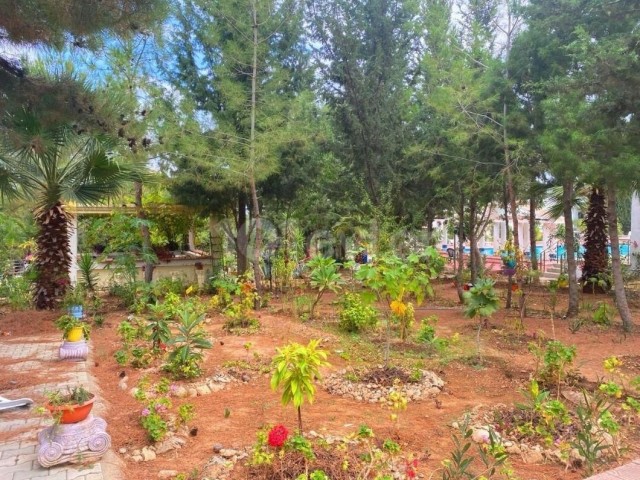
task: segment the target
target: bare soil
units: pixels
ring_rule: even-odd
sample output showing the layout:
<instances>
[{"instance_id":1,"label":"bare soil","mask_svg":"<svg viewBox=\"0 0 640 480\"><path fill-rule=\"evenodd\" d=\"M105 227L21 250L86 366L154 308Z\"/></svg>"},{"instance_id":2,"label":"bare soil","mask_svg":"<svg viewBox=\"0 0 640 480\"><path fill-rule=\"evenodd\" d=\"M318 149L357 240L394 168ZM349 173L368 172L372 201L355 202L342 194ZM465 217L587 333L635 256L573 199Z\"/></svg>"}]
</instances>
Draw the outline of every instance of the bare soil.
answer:
<instances>
[{"instance_id":1,"label":"bare soil","mask_svg":"<svg viewBox=\"0 0 640 480\"><path fill-rule=\"evenodd\" d=\"M414 453L420 461L417 471L426 478L439 478L438 470L453 448L451 424L469 411L522 401L520 390L526 388L536 367L535 358L528 352L527 343L543 338L555 338L577 348L576 377L587 383L604 378L603 360L613 354L621 357L629 374L640 374L640 335L623 333L618 319L608 328L584 325L575 333L570 332L569 323L558 315L552 325L549 308L550 296L543 288L533 287L527 294L528 311L522 332L516 329L519 318L517 310L500 310L482 331L482 365L474 363L476 323L463 317L455 291L450 282L440 282L436 287L436 297L416 309L416 331L423 317L437 315L437 335L441 337L461 336L459 345L451 348L451 356L442 359L422 345L394 340L391 345L393 364L407 368L430 368L445 380L445 388L437 399L413 402L400 415L398 425L390 419L389 410L378 404L368 404L330 395L319 388L315 404L302 406L304 430L333 435L348 435L364 423L372 428L378 438L394 438L405 452ZM186 447L162 455L150 462L124 461L124 477L138 480L157 479L159 470L176 470L186 474L202 468L213 454L212 445L221 443L225 448L240 449L253 444L258 428L270 424L283 424L293 431L297 423L295 408L280 405L279 394L269 388L270 374L257 368L248 372L249 380L208 395L175 400L175 404L193 403L197 415L188 426L196 436L189 436ZM206 327L215 347L206 353L204 368L205 377L222 370L225 362L235 361L267 365L276 348L291 341L306 343L311 338L322 338L322 346L330 352L328 372L347 367L375 366L382 364L383 339L381 334L369 334L363 340L337 331L337 309L334 296L325 295L316 320L303 324L293 316L293 295L272 299L269 306L257 312L262 328L255 334L232 335L223 330L224 316L212 313ZM140 369L118 366L112 354L121 347L115 328L129 313L113 309L107 312L104 327L92 330L93 363L91 368L108 408L104 414L115 451L125 448L129 451L148 445L149 441L139 423L142 406L128 391L144 377L154 383L164 374L157 368ZM19 338L25 342L54 331L52 324L56 313L29 312L0 314L0 341ZM526 465L515 455L510 460L518 477L524 480L578 480L585 473L557 464ZM14 390L27 391L42 378L21 376L0 367L0 392L11 397ZM623 455L617 462L599 466L601 471L639 456L640 445L638 429L632 424L625 432ZM584 296L584 315L590 316L597 301L613 301L606 295ZM245 469L237 468L230 478L251 478ZM556 311L562 312L566 303L565 293L561 293ZM118 382L127 376L127 390L120 389ZM640 311L635 304L634 318L640 321ZM236 365L235 374L243 374Z\"/></svg>"}]
</instances>

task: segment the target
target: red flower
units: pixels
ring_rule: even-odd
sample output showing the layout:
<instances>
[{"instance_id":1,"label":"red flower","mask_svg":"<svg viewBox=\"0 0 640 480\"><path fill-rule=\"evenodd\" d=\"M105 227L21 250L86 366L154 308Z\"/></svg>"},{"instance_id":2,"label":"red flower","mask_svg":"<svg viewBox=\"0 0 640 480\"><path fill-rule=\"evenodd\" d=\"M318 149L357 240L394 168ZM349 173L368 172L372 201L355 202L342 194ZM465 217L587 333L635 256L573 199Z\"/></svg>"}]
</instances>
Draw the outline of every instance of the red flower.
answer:
<instances>
[{"instance_id":1,"label":"red flower","mask_svg":"<svg viewBox=\"0 0 640 480\"><path fill-rule=\"evenodd\" d=\"M274 447L282 447L287 439L289 433L286 427L280 424L275 426L269 431L268 436L268 445Z\"/></svg>"},{"instance_id":2,"label":"red flower","mask_svg":"<svg viewBox=\"0 0 640 480\"><path fill-rule=\"evenodd\" d=\"M406 461L405 470L406 475L409 479L413 479L416 478L417 474L416 469L418 466L418 459L414 459L411 461Z\"/></svg>"}]
</instances>

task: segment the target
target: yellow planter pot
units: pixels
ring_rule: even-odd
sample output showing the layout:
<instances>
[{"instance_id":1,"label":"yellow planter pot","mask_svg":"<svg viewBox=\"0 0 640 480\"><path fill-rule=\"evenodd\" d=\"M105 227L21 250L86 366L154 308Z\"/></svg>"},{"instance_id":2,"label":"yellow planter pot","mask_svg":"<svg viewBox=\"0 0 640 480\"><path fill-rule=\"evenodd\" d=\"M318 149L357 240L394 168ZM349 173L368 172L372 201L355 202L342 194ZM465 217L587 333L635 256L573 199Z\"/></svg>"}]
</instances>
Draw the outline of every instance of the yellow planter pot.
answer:
<instances>
[{"instance_id":1,"label":"yellow planter pot","mask_svg":"<svg viewBox=\"0 0 640 480\"><path fill-rule=\"evenodd\" d=\"M74 327L68 332L66 337L67 341L71 342L75 342L79 341L83 339L83 327L81 326L77 326L79 327Z\"/></svg>"}]
</instances>

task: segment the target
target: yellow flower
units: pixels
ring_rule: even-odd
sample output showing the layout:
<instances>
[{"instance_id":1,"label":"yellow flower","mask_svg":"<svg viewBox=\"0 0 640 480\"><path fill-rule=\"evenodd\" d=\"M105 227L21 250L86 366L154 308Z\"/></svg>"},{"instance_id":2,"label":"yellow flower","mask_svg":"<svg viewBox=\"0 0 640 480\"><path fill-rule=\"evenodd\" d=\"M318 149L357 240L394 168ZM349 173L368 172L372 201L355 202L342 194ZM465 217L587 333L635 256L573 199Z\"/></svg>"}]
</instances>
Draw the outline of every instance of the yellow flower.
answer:
<instances>
[{"instance_id":1,"label":"yellow flower","mask_svg":"<svg viewBox=\"0 0 640 480\"><path fill-rule=\"evenodd\" d=\"M404 316L405 313L407 309L407 306L401 301L395 300L393 301L392 301L390 305L391 309L396 315L400 317Z\"/></svg>"}]
</instances>

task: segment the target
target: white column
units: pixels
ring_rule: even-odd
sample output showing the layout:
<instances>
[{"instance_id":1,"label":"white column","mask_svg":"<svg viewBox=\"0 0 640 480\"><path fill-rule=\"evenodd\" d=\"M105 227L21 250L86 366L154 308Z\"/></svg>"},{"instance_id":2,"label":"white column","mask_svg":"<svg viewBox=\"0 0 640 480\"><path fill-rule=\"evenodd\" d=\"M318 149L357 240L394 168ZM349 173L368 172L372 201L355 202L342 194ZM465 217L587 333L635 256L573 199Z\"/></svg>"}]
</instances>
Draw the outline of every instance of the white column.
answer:
<instances>
[{"instance_id":1,"label":"white column","mask_svg":"<svg viewBox=\"0 0 640 480\"><path fill-rule=\"evenodd\" d=\"M77 261L78 247L78 225L77 216L72 216L71 218L69 234L69 252L71 257L71 261L69 269L69 275L71 283L74 286L77 282L77 277L78 265Z\"/></svg>"},{"instance_id":2,"label":"white column","mask_svg":"<svg viewBox=\"0 0 640 480\"><path fill-rule=\"evenodd\" d=\"M502 236L502 226L505 222L496 219L493 223L493 243L494 251L497 252L501 248L504 243Z\"/></svg>"},{"instance_id":3,"label":"white column","mask_svg":"<svg viewBox=\"0 0 640 480\"><path fill-rule=\"evenodd\" d=\"M640 262L637 255L632 255L635 253L640 255L640 198L637 191L632 195L631 214L630 248L632 269L640 268Z\"/></svg>"}]
</instances>

